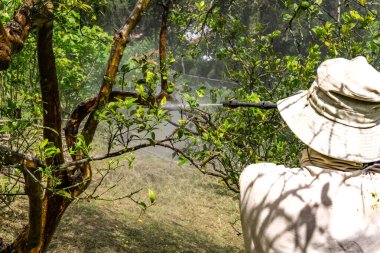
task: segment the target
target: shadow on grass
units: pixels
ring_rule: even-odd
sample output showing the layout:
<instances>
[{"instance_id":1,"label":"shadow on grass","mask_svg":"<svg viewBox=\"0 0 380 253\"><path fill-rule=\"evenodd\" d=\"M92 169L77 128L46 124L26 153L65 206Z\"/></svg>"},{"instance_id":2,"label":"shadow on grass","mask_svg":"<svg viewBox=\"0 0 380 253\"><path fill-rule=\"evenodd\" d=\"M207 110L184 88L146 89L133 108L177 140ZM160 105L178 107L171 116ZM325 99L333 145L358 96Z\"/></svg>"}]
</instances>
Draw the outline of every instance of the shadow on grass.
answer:
<instances>
[{"instance_id":1,"label":"shadow on grass","mask_svg":"<svg viewBox=\"0 0 380 253\"><path fill-rule=\"evenodd\" d=\"M51 244L49 252L120 252L147 253L194 252L210 252L221 253L242 252L241 249L228 245L228 241L223 245L217 245L211 241L211 236L173 222L165 222L154 220L148 217L144 217L145 221L144 223L136 221L136 218L125 217L121 219L113 216L106 212L99 211L100 209L89 206L81 205L71 209L67 215L66 219L62 220L61 226Z\"/></svg>"},{"instance_id":2,"label":"shadow on grass","mask_svg":"<svg viewBox=\"0 0 380 253\"><path fill-rule=\"evenodd\" d=\"M218 178L212 178L212 180L204 181L200 183L199 182L199 187L200 187L205 191L211 191L215 194L224 197L229 197L237 201L239 200L239 195L231 190L228 189L227 186L223 185Z\"/></svg>"}]
</instances>

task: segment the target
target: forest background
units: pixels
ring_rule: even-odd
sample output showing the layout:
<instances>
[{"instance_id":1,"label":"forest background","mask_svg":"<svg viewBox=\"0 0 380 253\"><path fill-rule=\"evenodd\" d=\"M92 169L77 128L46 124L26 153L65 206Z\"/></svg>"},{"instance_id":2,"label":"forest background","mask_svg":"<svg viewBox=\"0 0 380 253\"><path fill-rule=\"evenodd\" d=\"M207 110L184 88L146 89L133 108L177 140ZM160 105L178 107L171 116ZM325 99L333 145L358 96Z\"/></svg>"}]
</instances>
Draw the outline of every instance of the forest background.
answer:
<instances>
[{"instance_id":1,"label":"forest background","mask_svg":"<svg viewBox=\"0 0 380 253\"><path fill-rule=\"evenodd\" d=\"M104 195L98 191L106 186L105 192L119 184L114 178L115 171L124 170L135 162L135 156L147 160L147 155L136 156L135 151L148 148L154 152L163 148L170 150L178 164L216 178L218 186L230 189L221 195L236 199L239 187L238 179L242 169L249 164L263 161L297 166L299 152L303 147L287 128L275 110L262 110L258 108L227 109L220 106L204 106L234 99L248 102L277 101L309 86L315 78L316 68L323 60L336 57L353 58L362 54L375 68L379 66L380 24L378 14L380 4L376 1L354 0L322 1L265 0L249 1L241 0L219 1L180 0L152 1L90 1L71 0L63 1L1 0L0 5L0 108L1 118L0 125L1 141L0 200L1 210L11 210L15 206L28 213L10 243L0 240L0 252L45 252L68 206L79 201L104 200ZM142 191L126 188L123 195L113 199L128 199L143 212L156 203L156 193L150 188L145 200L139 195ZM179 113L166 109L181 105ZM7 221L6 211L1 211L2 220ZM104 161L99 165L94 165L96 161Z\"/></svg>"}]
</instances>

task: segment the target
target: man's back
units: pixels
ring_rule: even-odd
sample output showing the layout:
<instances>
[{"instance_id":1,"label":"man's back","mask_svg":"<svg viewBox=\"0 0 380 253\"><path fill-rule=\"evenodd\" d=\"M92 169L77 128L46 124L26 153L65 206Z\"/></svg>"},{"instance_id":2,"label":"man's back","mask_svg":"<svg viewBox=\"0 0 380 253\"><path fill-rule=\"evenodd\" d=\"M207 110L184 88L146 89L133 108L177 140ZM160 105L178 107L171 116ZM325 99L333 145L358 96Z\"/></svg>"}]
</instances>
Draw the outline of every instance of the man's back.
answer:
<instances>
[{"instance_id":1,"label":"man's back","mask_svg":"<svg viewBox=\"0 0 380 253\"><path fill-rule=\"evenodd\" d=\"M324 169L314 166L302 169L291 169L273 164L264 163L252 165L246 168L240 177L241 199L241 215L244 239L247 252L264 253L276 252L293 253L301 252L314 253L334 252L380 253L380 190L380 174L362 174L358 171L354 172L345 172L334 170Z\"/></svg>"}]
</instances>

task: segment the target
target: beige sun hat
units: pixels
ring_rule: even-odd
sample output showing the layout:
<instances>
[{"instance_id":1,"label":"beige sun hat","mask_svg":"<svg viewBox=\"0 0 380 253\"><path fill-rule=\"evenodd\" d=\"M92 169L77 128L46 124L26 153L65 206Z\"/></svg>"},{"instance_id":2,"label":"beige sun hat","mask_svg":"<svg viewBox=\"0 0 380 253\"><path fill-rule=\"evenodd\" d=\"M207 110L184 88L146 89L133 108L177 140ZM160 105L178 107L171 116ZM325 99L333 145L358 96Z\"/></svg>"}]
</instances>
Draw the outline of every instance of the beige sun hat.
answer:
<instances>
[{"instance_id":1,"label":"beige sun hat","mask_svg":"<svg viewBox=\"0 0 380 253\"><path fill-rule=\"evenodd\" d=\"M380 73L368 63L364 57L360 56L352 60L340 58L331 59L324 62L317 68L317 77L308 91L302 91L295 95L282 100L277 103L281 116L300 140L313 149L325 155L335 158L350 161L365 163L380 160Z\"/></svg>"}]
</instances>

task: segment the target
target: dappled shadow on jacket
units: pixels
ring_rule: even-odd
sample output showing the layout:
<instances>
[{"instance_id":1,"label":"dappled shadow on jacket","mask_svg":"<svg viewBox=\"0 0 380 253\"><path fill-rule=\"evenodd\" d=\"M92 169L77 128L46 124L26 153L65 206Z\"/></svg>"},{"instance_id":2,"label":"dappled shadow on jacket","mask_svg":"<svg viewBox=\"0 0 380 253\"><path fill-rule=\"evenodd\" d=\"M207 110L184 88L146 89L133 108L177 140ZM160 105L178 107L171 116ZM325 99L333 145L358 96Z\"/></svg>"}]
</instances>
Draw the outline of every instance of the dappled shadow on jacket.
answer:
<instances>
[{"instance_id":1,"label":"dappled shadow on jacket","mask_svg":"<svg viewBox=\"0 0 380 253\"><path fill-rule=\"evenodd\" d=\"M276 165L267 163L252 165L245 169L240 179L241 189L241 217L246 250L253 253L288 252L310 253L337 252L373 253L380 252L380 244L378 240L380 233L380 223L377 218L380 217L380 211L377 205L379 200L375 198L376 192L376 187L380 182L380 174L356 175L348 178L349 173L314 167L316 174L312 175L307 169L291 169Z\"/></svg>"}]
</instances>

